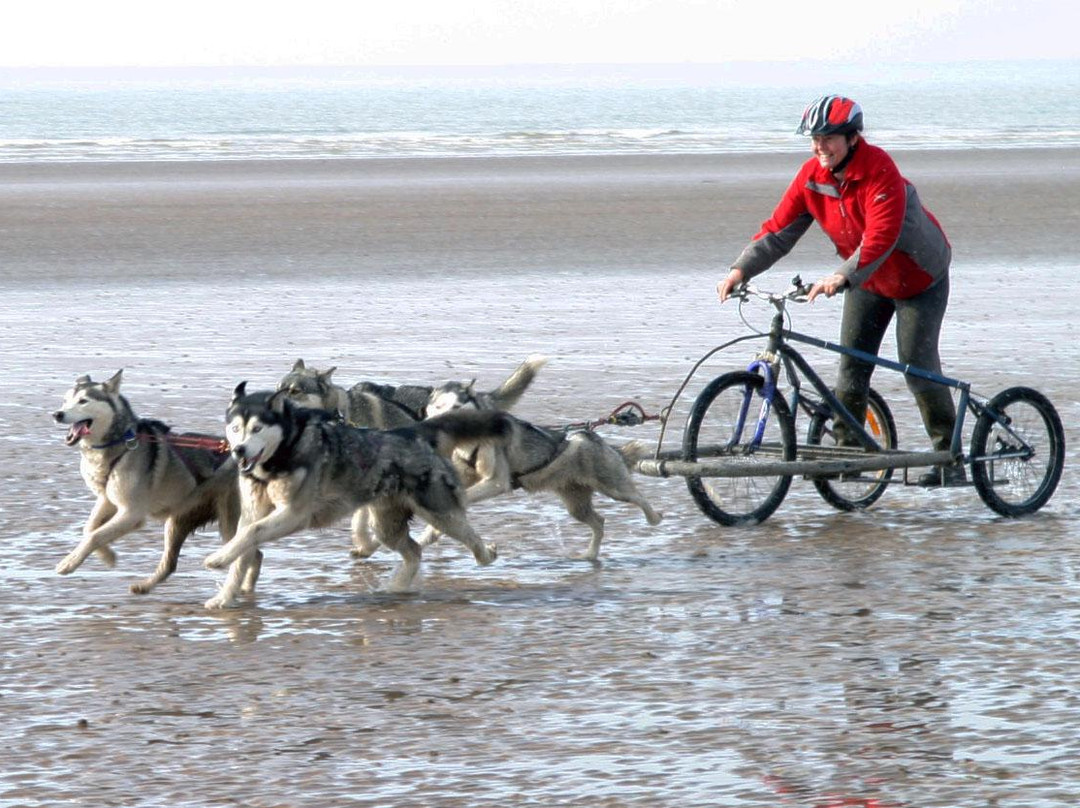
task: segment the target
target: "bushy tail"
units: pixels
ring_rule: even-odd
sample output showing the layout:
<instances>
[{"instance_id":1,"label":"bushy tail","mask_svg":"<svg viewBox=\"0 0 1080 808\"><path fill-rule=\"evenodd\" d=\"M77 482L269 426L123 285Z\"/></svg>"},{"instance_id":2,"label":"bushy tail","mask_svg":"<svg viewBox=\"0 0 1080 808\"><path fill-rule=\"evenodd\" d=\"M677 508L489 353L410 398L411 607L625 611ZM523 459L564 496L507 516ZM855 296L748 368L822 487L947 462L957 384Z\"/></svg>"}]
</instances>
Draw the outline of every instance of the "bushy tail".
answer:
<instances>
[{"instance_id":1,"label":"bushy tail","mask_svg":"<svg viewBox=\"0 0 1080 808\"><path fill-rule=\"evenodd\" d=\"M498 409L506 411L512 409L531 384L539 371L548 361L547 357L539 355L534 355L529 357L519 365L509 377L495 390L491 394L494 404Z\"/></svg>"},{"instance_id":2,"label":"bushy tail","mask_svg":"<svg viewBox=\"0 0 1080 808\"><path fill-rule=\"evenodd\" d=\"M511 434L512 427L509 417L500 411L492 411L459 409L439 415L417 423L415 428L425 435L440 454L448 455L458 446L464 444L483 444L502 443L508 440Z\"/></svg>"},{"instance_id":3,"label":"bushy tail","mask_svg":"<svg viewBox=\"0 0 1080 808\"><path fill-rule=\"evenodd\" d=\"M644 459L653 457L655 453L655 447L648 444L641 440L633 440L620 446L616 447L619 453L622 457L628 468L632 470L637 462Z\"/></svg>"}]
</instances>

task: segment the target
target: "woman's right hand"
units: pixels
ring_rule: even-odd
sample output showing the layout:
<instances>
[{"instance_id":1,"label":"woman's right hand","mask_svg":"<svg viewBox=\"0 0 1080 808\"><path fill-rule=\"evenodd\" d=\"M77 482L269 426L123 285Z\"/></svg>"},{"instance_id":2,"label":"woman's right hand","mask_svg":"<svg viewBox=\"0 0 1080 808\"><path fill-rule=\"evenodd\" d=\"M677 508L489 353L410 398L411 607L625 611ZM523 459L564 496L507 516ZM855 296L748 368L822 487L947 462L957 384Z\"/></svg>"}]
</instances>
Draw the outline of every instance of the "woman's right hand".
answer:
<instances>
[{"instance_id":1,"label":"woman's right hand","mask_svg":"<svg viewBox=\"0 0 1080 808\"><path fill-rule=\"evenodd\" d=\"M717 294L720 302L723 303L729 298L734 288L743 282L744 278L742 271L737 268L732 268L727 276L717 283Z\"/></svg>"}]
</instances>

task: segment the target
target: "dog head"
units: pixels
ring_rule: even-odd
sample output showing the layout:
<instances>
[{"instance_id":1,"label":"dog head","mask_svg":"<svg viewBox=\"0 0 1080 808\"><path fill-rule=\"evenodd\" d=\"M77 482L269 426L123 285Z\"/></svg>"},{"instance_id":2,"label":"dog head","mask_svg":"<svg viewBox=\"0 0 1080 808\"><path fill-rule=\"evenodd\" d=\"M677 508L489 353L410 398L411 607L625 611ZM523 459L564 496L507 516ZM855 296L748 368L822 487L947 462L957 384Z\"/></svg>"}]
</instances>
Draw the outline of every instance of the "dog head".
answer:
<instances>
[{"instance_id":1,"label":"dog head","mask_svg":"<svg viewBox=\"0 0 1080 808\"><path fill-rule=\"evenodd\" d=\"M271 459L288 436L291 405L285 391L246 393L246 382L242 382L236 387L226 413L226 437L233 456L236 460L241 473L253 476L261 476L258 472L259 467Z\"/></svg>"},{"instance_id":2,"label":"dog head","mask_svg":"<svg viewBox=\"0 0 1080 808\"><path fill-rule=\"evenodd\" d=\"M54 420L60 424L69 425L65 440L66 445L73 446L83 443L88 446L100 443L110 432L120 413L129 411L129 406L119 392L122 375L121 369L107 381L102 383L92 381L89 375L79 377L65 395L60 409L53 413Z\"/></svg>"},{"instance_id":3,"label":"dog head","mask_svg":"<svg viewBox=\"0 0 1080 808\"><path fill-rule=\"evenodd\" d=\"M315 409L334 409L337 405L335 390L331 378L337 367L322 371L306 367L303 359L298 359L291 371L282 378L278 385L277 390L284 393L296 406Z\"/></svg>"},{"instance_id":4,"label":"dog head","mask_svg":"<svg viewBox=\"0 0 1080 808\"><path fill-rule=\"evenodd\" d=\"M424 417L428 418L448 412L464 408L478 409L478 402L474 391L475 379L467 384L453 381L443 383L432 390L424 410Z\"/></svg>"}]
</instances>

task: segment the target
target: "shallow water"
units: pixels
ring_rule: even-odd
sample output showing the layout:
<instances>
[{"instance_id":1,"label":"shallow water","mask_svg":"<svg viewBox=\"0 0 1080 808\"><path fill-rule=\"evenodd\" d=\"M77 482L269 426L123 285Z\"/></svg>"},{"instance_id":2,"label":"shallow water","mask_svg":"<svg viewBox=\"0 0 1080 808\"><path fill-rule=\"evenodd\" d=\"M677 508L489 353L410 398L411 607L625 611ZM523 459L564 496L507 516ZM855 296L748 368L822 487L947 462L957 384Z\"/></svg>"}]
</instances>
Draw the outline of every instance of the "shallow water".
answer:
<instances>
[{"instance_id":1,"label":"shallow water","mask_svg":"<svg viewBox=\"0 0 1080 808\"><path fill-rule=\"evenodd\" d=\"M636 511L604 500L607 536L598 565L576 560L588 537L550 497L519 495L474 507L473 522L501 551L494 566L479 569L461 548L445 542L426 552L422 593L395 597L379 591L394 567L388 554L352 561L345 527L295 536L270 547L255 602L216 614L201 608L222 577L200 566L217 539L211 531L192 537L174 578L144 598L126 592L156 562L161 534L154 526L117 542L118 565L107 571L94 557L67 579L51 571L76 540L91 500L49 414L77 374L103 378L124 367L124 391L140 415L162 418L181 429L221 432L221 414L236 381L271 387L299 356L320 367L338 365L338 381L432 382L459 377L493 388L530 352L552 356L518 413L543 424L600 418L629 398L658 414L704 351L743 332L733 309L718 310L700 273L510 272L496 277L378 276L314 280L253 277L115 284L10 285L3 297L4 404L0 404L5 574L0 581L0 744L7 750L0 778L0 806L594 805L599 806L1071 806L1080 780L1077 517L1075 463L1080 390L1072 373L1078 357L1066 300L1043 300L1038 323L1022 316L992 280L1001 268L981 267L955 275L977 306L954 305L943 348L949 371L988 395L1014 383L1035 385L1054 400L1067 426L1069 464L1057 494L1040 514L1019 521L996 517L971 490L928 492L897 486L866 514L835 513L800 479L775 517L753 529L720 529L697 511L681 480L639 480L666 520L652 529ZM893 405L903 446L922 447L922 433L903 385L883 376L874 382ZM837 307L801 308L797 328L830 336ZM687 388L690 397L716 372L746 363L745 345L712 361ZM604 434L656 439L658 423ZM688 402L679 403L668 439L677 441Z\"/></svg>"}]
</instances>

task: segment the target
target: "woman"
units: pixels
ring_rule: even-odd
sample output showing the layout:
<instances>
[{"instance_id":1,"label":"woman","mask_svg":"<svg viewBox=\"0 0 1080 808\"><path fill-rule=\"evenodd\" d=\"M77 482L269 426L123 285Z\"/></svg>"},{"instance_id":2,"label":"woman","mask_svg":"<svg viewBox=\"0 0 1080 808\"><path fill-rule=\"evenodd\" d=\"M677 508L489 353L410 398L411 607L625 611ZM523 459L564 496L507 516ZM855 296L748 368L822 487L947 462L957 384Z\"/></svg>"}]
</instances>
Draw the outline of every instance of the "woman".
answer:
<instances>
[{"instance_id":1,"label":"woman","mask_svg":"<svg viewBox=\"0 0 1080 808\"><path fill-rule=\"evenodd\" d=\"M737 285L759 275L788 253L815 220L833 242L843 264L811 287L808 300L846 290L841 326L841 344L876 355L889 322L895 313L898 361L940 374L939 335L948 300L951 247L935 217L920 204L915 188L902 176L888 153L862 138L863 116L859 104L842 96L826 94L808 105L796 133L811 137L813 157L805 162L768 220L733 264L729 274L716 285L722 303ZM935 450L949 451L956 412L950 389L912 376L905 376ZM837 398L859 419L865 419L867 392L874 365L842 355L836 389ZM965 479L963 466L950 464L933 469L918 480L925 486L962 483ZM837 441L850 444L842 424L837 423Z\"/></svg>"}]
</instances>

